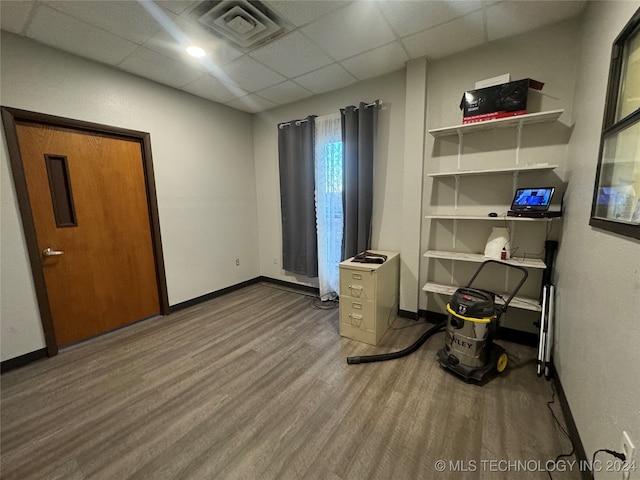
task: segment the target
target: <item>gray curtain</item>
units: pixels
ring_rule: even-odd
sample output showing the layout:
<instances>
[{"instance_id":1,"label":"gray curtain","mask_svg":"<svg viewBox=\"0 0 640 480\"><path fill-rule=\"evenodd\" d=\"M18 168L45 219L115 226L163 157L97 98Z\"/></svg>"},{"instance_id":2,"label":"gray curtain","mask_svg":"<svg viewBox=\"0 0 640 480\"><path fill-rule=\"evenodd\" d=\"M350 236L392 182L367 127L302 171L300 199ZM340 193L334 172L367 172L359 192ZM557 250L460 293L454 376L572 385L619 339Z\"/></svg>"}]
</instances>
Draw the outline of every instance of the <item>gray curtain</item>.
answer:
<instances>
[{"instance_id":1,"label":"gray curtain","mask_svg":"<svg viewBox=\"0 0 640 480\"><path fill-rule=\"evenodd\" d=\"M342 252L342 258L347 259L365 250L370 248L371 234L371 222L373 198L373 175L374 147L377 124L379 102L377 100L372 106L361 102L358 107L349 106L341 110L342 115L343 163L343 202L344 230Z\"/></svg>"},{"instance_id":2,"label":"gray curtain","mask_svg":"<svg viewBox=\"0 0 640 480\"><path fill-rule=\"evenodd\" d=\"M314 171L314 116L310 116L305 120L288 122L278 126L278 139L283 248L282 255L282 266L284 270L309 277L318 277L317 240L315 220Z\"/></svg>"}]
</instances>

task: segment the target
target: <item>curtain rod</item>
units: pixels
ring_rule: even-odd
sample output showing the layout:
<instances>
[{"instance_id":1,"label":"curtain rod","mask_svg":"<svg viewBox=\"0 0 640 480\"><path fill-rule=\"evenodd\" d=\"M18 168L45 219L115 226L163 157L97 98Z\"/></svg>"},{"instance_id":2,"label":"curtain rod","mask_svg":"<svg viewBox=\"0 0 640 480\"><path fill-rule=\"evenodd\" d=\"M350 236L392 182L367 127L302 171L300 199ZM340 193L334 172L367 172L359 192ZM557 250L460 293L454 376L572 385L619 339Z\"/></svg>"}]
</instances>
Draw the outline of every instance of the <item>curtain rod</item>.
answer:
<instances>
[{"instance_id":1,"label":"curtain rod","mask_svg":"<svg viewBox=\"0 0 640 480\"><path fill-rule=\"evenodd\" d=\"M307 122L308 120L306 117L305 119L295 120L289 122L285 122L278 124L278 128L281 129L292 124L299 125L302 123Z\"/></svg>"},{"instance_id":2,"label":"curtain rod","mask_svg":"<svg viewBox=\"0 0 640 480\"><path fill-rule=\"evenodd\" d=\"M382 105L379 99L371 103L369 103L364 105L364 108L367 108L375 106L377 108L381 108L381 104ZM353 106L353 110L356 111L360 109L360 107L358 106ZM341 112L344 112L347 107L343 108L340 108Z\"/></svg>"},{"instance_id":3,"label":"curtain rod","mask_svg":"<svg viewBox=\"0 0 640 480\"><path fill-rule=\"evenodd\" d=\"M303 123L308 121L308 118L304 118L306 119L294 120L287 122L279 123L277 128L281 129L292 124L299 125ZM381 103L379 99L373 102L368 104L363 105L366 109L370 107L375 106L379 108L381 107ZM359 110L360 107L354 107L354 110ZM344 111L344 108L339 110Z\"/></svg>"},{"instance_id":4,"label":"curtain rod","mask_svg":"<svg viewBox=\"0 0 640 480\"><path fill-rule=\"evenodd\" d=\"M374 106L380 107L380 100L377 100L371 103L367 104L366 103L364 107L366 108ZM357 110L361 107L355 107L355 110Z\"/></svg>"}]
</instances>

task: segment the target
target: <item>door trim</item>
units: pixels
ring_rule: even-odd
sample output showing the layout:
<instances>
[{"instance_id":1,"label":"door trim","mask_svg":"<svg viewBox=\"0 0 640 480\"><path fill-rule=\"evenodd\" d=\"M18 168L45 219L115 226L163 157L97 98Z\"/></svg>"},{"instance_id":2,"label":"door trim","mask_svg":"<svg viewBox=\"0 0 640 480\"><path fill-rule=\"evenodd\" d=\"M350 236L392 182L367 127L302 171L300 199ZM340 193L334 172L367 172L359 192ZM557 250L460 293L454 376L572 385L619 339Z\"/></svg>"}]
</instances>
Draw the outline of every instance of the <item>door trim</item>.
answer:
<instances>
[{"instance_id":1,"label":"door trim","mask_svg":"<svg viewBox=\"0 0 640 480\"><path fill-rule=\"evenodd\" d=\"M143 132L24 110L3 106L0 107L16 194L36 293L48 356L56 355L58 350L44 277L41 265L41 256L38 245L34 220L28 193L26 179L17 135L16 122L22 121L78 130L96 134L101 134L117 138L133 140L140 142L142 153L143 165L152 239L152 245L156 269L156 278L160 303L160 313L167 316L170 312L163 255L151 149L150 134Z\"/></svg>"}]
</instances>

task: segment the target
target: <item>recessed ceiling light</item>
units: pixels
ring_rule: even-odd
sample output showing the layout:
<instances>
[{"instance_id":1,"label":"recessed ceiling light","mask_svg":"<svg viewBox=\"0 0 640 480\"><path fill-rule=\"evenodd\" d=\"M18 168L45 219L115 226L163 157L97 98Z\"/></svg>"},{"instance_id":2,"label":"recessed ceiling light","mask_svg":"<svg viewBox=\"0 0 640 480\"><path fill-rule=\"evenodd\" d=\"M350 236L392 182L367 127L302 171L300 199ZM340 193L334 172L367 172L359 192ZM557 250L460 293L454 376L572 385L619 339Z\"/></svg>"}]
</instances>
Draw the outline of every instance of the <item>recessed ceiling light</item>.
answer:
<instances>
[{"instance_id":1,"label":"recessed ceiling light","mask_svg":"<svg viewBox=\"0 0 640 480\"><path fill-rule=\"evenodd\" d=\"M188 46L186 50L189 55L196 57L202 57L205 55L205 51L201 48L197 46Z\"/></svg>"}]
</instances>

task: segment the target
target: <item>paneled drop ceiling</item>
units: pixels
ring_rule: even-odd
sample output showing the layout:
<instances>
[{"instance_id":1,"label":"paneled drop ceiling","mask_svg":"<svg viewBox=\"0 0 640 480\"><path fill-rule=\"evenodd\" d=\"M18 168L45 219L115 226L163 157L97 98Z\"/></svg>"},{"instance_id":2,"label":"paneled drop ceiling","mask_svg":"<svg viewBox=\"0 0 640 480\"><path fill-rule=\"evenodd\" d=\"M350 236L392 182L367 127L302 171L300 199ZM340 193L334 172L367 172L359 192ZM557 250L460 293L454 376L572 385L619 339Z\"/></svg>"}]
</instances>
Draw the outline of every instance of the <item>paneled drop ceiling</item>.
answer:
<instances>
[{"instance_id":1,"label":"paneled drop ceiling","mask_svg":"<svg viewBox=\"0 0 640 480\"><path fill-rule=\"evenodd\" d=\"M423 57L436 59L499 39L518 34L579 15L585 7L586 1L399 0L383 1L267 0L256 6L247 0L197 1L185 0L69 1L47 0L0 0L0 16L2 29L75 54L243 111L255 113L401 69L408 60ZM190 57L185 50L190 45L200 46L206 54L200 58ZM204 27L203 22L211 24L213 28Z\"/></svg>"}]
</instances>

